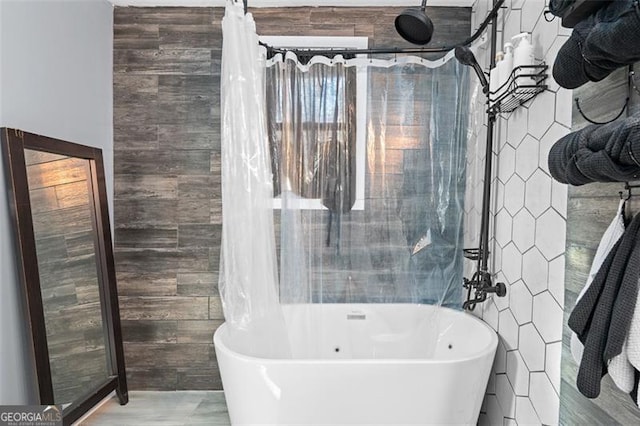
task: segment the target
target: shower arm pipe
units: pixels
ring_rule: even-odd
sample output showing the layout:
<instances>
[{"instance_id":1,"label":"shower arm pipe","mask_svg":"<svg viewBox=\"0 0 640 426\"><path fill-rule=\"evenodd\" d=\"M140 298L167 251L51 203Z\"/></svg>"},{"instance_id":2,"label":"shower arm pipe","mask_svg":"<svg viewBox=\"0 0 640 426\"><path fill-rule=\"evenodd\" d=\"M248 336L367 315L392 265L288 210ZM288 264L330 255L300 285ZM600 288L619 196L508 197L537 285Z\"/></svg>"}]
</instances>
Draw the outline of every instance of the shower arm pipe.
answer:
<instances>
[{"instance_id":1,"label":"shower arm pipe","mask_svg":"<svg viewBox=\"0 0 640 426\"><path fill-rule=\"evenodd\" d=\"M488 269L489 259L489 229L492 175L492 164L494 133L496 118L496 111L490 107L490 98L487 94L487 128L483 190L479 244L477 264L477 269L470 281L465 278L465 286L468 290L467 299L463 304L463 309L474 310L476 304L484 302L487 298L488 293L494 293L503 298L506 294L506 287L503 282L493 285L491 275ZM492 22L490 46L490 69L495 68L495 62L497 35L497 17ZM475 288L475 292L473 300L470 295ZM501 3L494 0L494 6Z\"/></svg>"},{"instance_id":2,"label":"shower arm pipe","mask_svg":"<svg viewBox=\"0 0 640 426\"><path fill-rule=\"evenodd\" d=\"M487 96L486 104L487 104L488 115L485 158L485 164L483 188L482 211L480 235L480 253L478 261L478 272L488 272L489 249L489 227L490 211L493 149L494 130L496 119L496 113L493 109L489 108L490 104L489 96ZM497 36L497 14L494 20L491 29L490 52L490 64L489 69L493 69L496 65L495 61ZM494 4L500 3L495 1Z\"/></svg>"},{"instance_id":3,"label":"shower arm pipe","mask_svg":"<svg viewBox=\"0 0 640 426\"><path fill-rule=\"evenodd\" d=\"M505 0L498 0L494 2L494 6L477 30L468 38L458 44L447 46L423 48L381 48L359 49L316 49L312 48L306 49L295 48L297 49L277 48L262 42L259 44L267 48L268 57L272 57L274 54L291 52L297 55L319 55L324 56L349 55L407 54L434 53L443 53L451 50L458 46L466 46L472 43L480 37L488 26L497 15Z\"/></svg>"}]
</instances>

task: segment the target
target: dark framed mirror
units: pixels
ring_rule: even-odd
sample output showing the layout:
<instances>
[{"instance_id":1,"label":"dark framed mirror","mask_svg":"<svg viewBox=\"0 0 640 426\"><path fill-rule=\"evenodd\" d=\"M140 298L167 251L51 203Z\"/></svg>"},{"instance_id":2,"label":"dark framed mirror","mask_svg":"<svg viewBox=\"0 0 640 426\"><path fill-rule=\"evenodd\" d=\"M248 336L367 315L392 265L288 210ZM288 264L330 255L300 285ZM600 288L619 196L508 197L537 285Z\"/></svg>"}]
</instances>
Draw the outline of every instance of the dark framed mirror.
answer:
<instances>
[{"instance_id":1,"label":"dark framed mirror","mask_svg":"<svg viewBox=\"0 0 640 426\"><path fill-rule=\"evenodd\" d=\"M7 176L10 210L14 221L16 254L19 274L24 289L36 371L40 404L63 406L63 424L71 424L114 390L122 405L128 402L127 388L113 254L102 153L100 149L2 127L0 137Z\"/></svg>"}]
</instances>

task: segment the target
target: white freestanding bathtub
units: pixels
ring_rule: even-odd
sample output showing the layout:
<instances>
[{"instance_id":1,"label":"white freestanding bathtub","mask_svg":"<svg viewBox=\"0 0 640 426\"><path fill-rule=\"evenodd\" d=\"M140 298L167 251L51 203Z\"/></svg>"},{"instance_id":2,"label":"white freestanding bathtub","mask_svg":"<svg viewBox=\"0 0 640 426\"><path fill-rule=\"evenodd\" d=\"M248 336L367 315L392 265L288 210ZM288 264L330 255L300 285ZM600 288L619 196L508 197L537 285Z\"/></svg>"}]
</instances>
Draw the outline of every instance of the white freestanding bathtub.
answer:
<instances>
[{"instance_id":1,"label":"white freestanding bathtub","mask_svg":"<svg viewBox=\"0 0 640 426\"><path fill-rule=\"evenodd\" d=\"M213 336L231 422L234 426L245 425L445 425L476 425L498 342L496 333L482 321L466 313L428 305L398 304L310 304L284 306L284 315L291 346L291 356L285 359L251 357L239 352L227 324L223 324Z\"/></svg>"}]
</instances>

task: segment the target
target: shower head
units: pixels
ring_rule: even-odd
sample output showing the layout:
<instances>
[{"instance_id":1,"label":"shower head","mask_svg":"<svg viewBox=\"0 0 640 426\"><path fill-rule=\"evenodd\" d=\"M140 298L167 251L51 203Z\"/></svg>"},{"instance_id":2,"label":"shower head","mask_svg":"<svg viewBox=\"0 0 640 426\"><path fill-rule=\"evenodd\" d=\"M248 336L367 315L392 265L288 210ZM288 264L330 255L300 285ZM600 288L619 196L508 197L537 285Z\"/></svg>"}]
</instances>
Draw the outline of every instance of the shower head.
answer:
<instances>
[{"instance_id":1,"label":"shower head","mask_svg":"<svg viewBox=\"0 0 640 426\"><path fill-rule=\"evenodd\" d=\"M420 45L426 45L431 39L433 34L434 28L432 21L425 13L426 5L426 0L423 0L420 8L407 8L395 18L395 26L397 31L401 37L413 44Z\"/></svg>"},{"instance_id":2,"label":"shower head","mask_svg":"<svg viewBox=\"0 0 640 426\"><path fill-rule=\"evenodd\" d=\"M464 65L471 66L474 70L480 80L484 93L487 94L489 91L489 85L485 76L472 51L466 46L457 46L454 53L456 58L460 63Z\"/></svg>"}]
</instances>

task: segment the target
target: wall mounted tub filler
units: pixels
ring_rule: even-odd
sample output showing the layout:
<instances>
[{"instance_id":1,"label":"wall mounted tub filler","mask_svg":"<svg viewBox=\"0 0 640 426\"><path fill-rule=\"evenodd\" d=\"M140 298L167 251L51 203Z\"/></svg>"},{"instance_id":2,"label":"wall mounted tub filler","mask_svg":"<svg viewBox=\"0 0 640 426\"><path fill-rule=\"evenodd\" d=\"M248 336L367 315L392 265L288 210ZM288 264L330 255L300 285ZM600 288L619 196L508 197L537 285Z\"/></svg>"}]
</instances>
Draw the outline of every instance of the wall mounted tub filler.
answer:
<instances>
[{"instance_id":1,"label":"wall mounted tub filler","mask_svg":"<svg viewBox=\"0 0 640 426\"><path fill-rule=\"evenodd\" d=\"M491 274L488 270L489 250L489 225L490 213L493 140L494 130L497 112L495 108L490 108L489 90L486 78L471 50L465 47L457 47L455 53L458 60L462 64L473 67L480 80L484 92L487 97L487 128L485 160L480 236L479 247L465 250L465 257L477 262L477 269L471 279L464 278L463 286L467 291L467 299L463 304L463 309L471 311L475 309L475 304L486 301L488 293L493 293L503 298L506 294L506 287L504 283L493 284ZM491 30L490 69L495 67L496 44L497 38L497 11L503 2L499 0L493 0L493 11L489 16L492 26Z\"/></svg>"}]
</instances>

